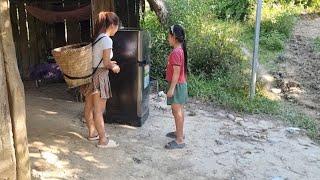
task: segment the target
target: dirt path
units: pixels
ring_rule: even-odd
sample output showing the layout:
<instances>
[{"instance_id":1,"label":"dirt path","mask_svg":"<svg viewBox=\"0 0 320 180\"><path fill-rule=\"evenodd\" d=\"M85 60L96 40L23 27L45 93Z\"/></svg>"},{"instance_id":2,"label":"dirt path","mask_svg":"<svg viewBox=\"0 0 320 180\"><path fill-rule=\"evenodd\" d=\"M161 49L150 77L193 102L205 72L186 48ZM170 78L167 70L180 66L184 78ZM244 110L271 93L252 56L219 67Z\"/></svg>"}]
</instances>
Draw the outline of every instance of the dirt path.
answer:
<instances>
[{"instance_id":1,"label":"dirt path","mask_svg":"<svg viewBox=\"0 0 320 180\"><path fill-rule=\"evenodd\" d=\"M317 37L320 37L320 16L306 16L301 18L295 27L292 37L284 51L284 55L279 58L280 61L279 66L280 72L277 73L278 85L282 90L284 97L290 101L295 102L307 108L307 112L314 117L320 119L320 52L315 49L314 42Z\"/></svg>"},{"instance_id":2,"label":"dirt path","mask_svg":"<svg viewBox=\"0 0 320 180\"><path fill-rule=\"evenodd\" d=\"M298 179L320 179L320 148L304 134L302 130L286 127L281 122L264 117L245 116L241 117L233 117L223 110L206 107L200 104L192 103L187 107L186 128L186 138L187 146L184 150L167 151L162 147L170 140L165 137L165 133L172 130L173 122L169 110L165 108L163 100L153 95L150 102L150 117L142 128L107 124L106 128L112 138L120 143L120 147L116 149L96 149L95 143L91 143L86 140L86 129L79 119L83 104L72 102L72 96L65 92L65 86L57 84L38 89L26 84L27 120L33 179L84 179L88 180L103 179L248 179Z\"/></svg>"}]
</instances>

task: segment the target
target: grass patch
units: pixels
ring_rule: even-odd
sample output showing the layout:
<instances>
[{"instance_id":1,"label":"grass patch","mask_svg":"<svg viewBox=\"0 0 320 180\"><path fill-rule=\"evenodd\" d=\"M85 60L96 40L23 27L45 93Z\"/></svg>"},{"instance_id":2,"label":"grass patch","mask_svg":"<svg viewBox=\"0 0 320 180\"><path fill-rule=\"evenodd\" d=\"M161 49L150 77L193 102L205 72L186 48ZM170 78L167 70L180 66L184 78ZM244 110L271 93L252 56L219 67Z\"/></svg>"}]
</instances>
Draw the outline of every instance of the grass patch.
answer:
<instances>
[{"instance_id":1,"label":"grass patch","mask_svg":"<svg viewBox=\"0 0 320 180\"><path fill-rule=\"evenodd\" d=\"M189 88L189 92L191 96L195 97L204 101L213 101L225 107L239 112L248 113L256 113L275 114L278 108L278 103L270 100L264 97L260 93L252 102L249 98L248 88L243 88L243 91L236 88L232 88L232 77L225 74L216 75L216 76L209 79L200 76L194 75L189 76L188 80Z\"/></svg>"},{"instance_id":2,"label":"grass patch","mask_svg":"<svg viewBox=\"0 0 320 180\"><path fill-rule=\"evenodd\" d=\"M283 102L277 101L273 101L264 97L264 96L258 93L256 98L251 101L248 97L248 90L242 91L237 90L228 88L227 83L231 80L226 76L217 76L211 79L206 79L200 76L191 75L188 79L189 79L189 91L190 95L199 99L203 101L213 101L226 108L240 112L244 113L259 114L265 114L270 115L286 122L292 126L301 128L306 130L309 137L319 142L320 142L320 126L315 119L313 119L302 113L294 107L289 104Z\"/></svg>"},{"instance_id":3,"label":"grass patch","mask_svg":"<svg viewBox=\"0 0 320 180\"><path fill-rule=\"evenodd\" d=\"M315 119L310 118L310 117L305 114L300 112L295 108L287 104L283 103L282 104L282 105L278 112L276 116L279 118L295 127L298 127L306 130L309 137L317 141L318 142L320 142L320 126Z\"/></svg>"},{"instance_id":4,"label":"grass patch","mask_svg":"<svg viewBox=\"0 0 320 180\"><path fill-rule=\"evenodd\" d=\"M314 46L316 51L319 52L320 52L320 37L317 37L314 41Z\"/></svg>"}]
</instances>

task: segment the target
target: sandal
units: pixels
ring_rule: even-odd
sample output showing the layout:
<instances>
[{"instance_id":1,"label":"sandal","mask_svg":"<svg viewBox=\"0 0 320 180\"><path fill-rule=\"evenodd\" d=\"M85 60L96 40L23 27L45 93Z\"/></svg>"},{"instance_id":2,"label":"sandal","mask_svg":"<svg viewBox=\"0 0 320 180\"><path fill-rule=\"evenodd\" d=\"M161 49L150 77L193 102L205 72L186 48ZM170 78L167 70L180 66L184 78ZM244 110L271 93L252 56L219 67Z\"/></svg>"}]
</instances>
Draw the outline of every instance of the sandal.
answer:
<instances>
[{"instance_id":1,"label":"sandal","mask_svg":"<svg viewBox=\"0 0 320 180\"><path fill-rule=\"evenodd\" d=\"M112 140L108 140L110 139L108 138L107 144L99 144L98 142L97 146L96 144L97 148L115 148L119 146L119 145L116 141Z\"/></svg>"},{"instance_id":2,"label":"sandal","mask_svg":"<svg viewBox=\"0 0 320 180\"><path fill-rule=\"evenodd\" d=\"M185 143L179 144L174 140L175 141L172 141L165 145L166 150L167 149L172 149L170 150L175 149L181 149L185 147L187 145Z\"/></svg>"},{"instance_id":3,"label":"sandal","mask_svg":"<svg viewBox=\"0 0 320 180\"><path fill-rule=\"evenodd\" d=\"M91 137L87 137L88 141L94 141L99 140L100 136L99 138L99 135L98 135ZM108 137L110 136L106 134L105 135L107 139Z\"/></svg>"},{"instance_id":4,"label":"sandal","mask_svg":"<svg viewBox=\"0 0 320 180\"><path fill-rule=\"evenodd\" d=\"M176 139L176 133L174 132L170 132L166 134L166 138L167 137L171 138ZM183 139L185 139L185 136L183 136Z\"/></svg>"}]
</instances>

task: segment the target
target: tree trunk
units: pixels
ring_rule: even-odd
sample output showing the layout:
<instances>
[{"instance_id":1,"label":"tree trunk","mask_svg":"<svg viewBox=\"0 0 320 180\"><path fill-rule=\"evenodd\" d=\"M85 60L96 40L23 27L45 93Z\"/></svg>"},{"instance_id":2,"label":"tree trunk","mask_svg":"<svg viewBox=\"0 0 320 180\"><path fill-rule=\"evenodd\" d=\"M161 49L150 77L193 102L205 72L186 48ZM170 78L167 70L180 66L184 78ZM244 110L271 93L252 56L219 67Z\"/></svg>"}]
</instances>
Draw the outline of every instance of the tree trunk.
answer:
<instances>
[{"instance_id":1,"label":"tree trunk","mask_svg":"<svg viewBox=\"0 0 320 180\"><path fill-rule=\"evenodd\" d=\"M4 61L5 67L5 72L2 74L5 74L8 92L4 94L8 94L9 105L13 136L15 153L16 159L16 179L20 180L21 179L26 180L31 179L29 157L28 144L26 126L25 98L24 89L22 81L18 69L16 56L15 47L13 40L11 24L9 10L9 5L7 0L0 0L0 33L1 37L2 53Z\"/></svg>"},{"instance_id":2,"label":"tree trunk","mask_svg":"<svg viewBox=\"0 0 320 180\"><path fill-rule=\"evenodd\" d=\"M151 10L155 12L160 22L160 23L165 24L167 19L168 13L167 9L165 5L165 2L162 0L147 0L150 6Z\"/></svg>"},{"instance_id":3,"label":"tree trunk","mask_svg":"<svg viewBox=\"0 0 320 180\"><path fill-rule=\"evenodd\" d=\"M0 174L1 178L6 179L16 179L16 163L14 146L13 141L12 127L11 122L9 106L7 91L6 77L5 72L3 52L3 47L1 41L1 35L0 37L0 93L0 148ZM2 16L0 16L1 20Z\"/></svg>"}]
</instances>

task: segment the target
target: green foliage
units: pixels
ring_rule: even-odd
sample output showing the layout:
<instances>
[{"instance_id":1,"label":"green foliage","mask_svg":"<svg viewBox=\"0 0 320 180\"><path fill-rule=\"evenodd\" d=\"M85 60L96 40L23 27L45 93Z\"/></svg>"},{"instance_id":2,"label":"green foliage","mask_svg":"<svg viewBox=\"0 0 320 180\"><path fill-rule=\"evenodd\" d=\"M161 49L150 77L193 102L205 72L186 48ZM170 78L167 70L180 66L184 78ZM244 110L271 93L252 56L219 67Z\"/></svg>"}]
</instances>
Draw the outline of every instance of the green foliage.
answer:
<instances>
[{"instance_id":1,"label":"green foliage","mask_svg":"<svg viewBox=\"0 0 320 180\"><path fill-rule=\"evenodd\" d=\"M187 45L189 56L189 69L192 74L201 74L209 77L218 72L227 72L240 66L245 60L242 54L236 39L230 38L231 34L238 34L236 25L229 25L215 19L211 12L212 10L210 6L212 2L201 0L201 3L197 1L188 1L184 4L185 0L172 0L167 2L170 9L170 14L167 27L163 27L160 25L153 13L147 13L143 27L151 32L152 38L154 41L152 43L152 62L154 70L152 73L153 76L163 78L168 54L170 51L166 38L169 30L166 28L173 24L180 24L184 26L187 36Z\"/></svg>"},{"instance_id":2,"label":"green foliage","mask_svg":"<svg viewBox=\"0 0 320 180\"><path fill-rule=\"evenodd\" d=\"M170 48L167 44L167 29L161 25L158 21L157 17L151 12L150 12L146 14L143 24L141 25L150 32L151 38L151 47L152 45L151 54L152 67L151 76L158 79L162 79L164 78L165 70L165 66L167 61L168 53L170 52Z\"/></svg>"},{"instance_id":3,"label":"green foliage","mask_svg":"<svg viewBox=\"0 0 320 180\"><path fill-rule=\"evenodd\" d=\"M309 0L309 5L314 8L318 10L319 12L320 8L320 0Z\"/></svg>"},{"instance_id":4,"label":"green foliage","mask_svg":"<svg viewBox=\"0 0 320 180\"><path fill-rule=\"evenodd\" d=\"M274 32L265 34L262 35L260 42L262 46L263 47L268 50L273 51L281 51L284 47L284 35L279 33L280 32L275 31Z\"/></svg>"},{"instance_id":5,"label":"green foliage","mask_svg":"<svg viewBox=\"0 0 320 180\"><path fill-rule=\"evenodd\" d=\"M290 4L295 5L299 5L305 7L320 7L319 4L320 6L320 0L267 0L266 3L271 4L279 4L277 3L284 5Z\"/></svg>"},{"instance_id":6,"label":"green foliage","mask_svg":"<svg viewBox=\"0 0 320 180\"><path fill-rule=\"evenodd\" d=\"M189 91L192 96L205 101L214 101L225 107L241 112L252 113L267 113L269 114L275 112L278 108L278 103L270 100L260 95L252 101L248 99L248 86L244 86L240 83L236 83L236 87L234 84L234 78L231 73L227 75L225 74L216 74L216 76L210 79L207 79L202 76L195 76L193 75L189 76Z\"/></svg>"},{"instance_id":7,"label":"green foliage","mask_svg":"<svg viewBox=\"0 0 320 180\"><path fill-rule=\"evenodd\" d=\"M150 11L147 11L142 27L150 31L152 38L152 64L151 75L159 81L161 90L167 85L164 79L167 57L171 50L167 42L167 37L170 26L174 24L180 24L186 29L189 58L189 69L191 73L188 76L188 83L190 95L196 98L206 101L213 101L223 106L237 111L249 113L263 113L277 116L282 119L295 125L308 130L310 136L315 138L319 132L313 120L299 113L294 109L279 102L273 101L264 96L261 90L258 87L256 98L251 102L248 97L249 87L250 60L242 51L243 47L252 49L254 30L254 18L252 6L243 6L247 3L256 2L255 0L242 0L238 1L224 0L167 0L166 2L170 12L168 21L166 25L160 25L154 13ZM288 0L279 1L273 0L265 1L263 12L261 32L261 57L268 66L270 62L283 49L285 41L289 38L294 25L296 21L296 15L300 13L304 7L295 5L295 2ZM315 44L320 44L320 39Z\"/></svg>"},{"instance_id":8,"label":"green foliage","mask_svg":"<svg viewBox=\"0 0 320 180\"><path fill-rule=\"evenodd\" d=\"M271 19L267 19L262 21L261 28L261 33L264 34L268 34L277 33L282 35L288 38L290 37L292 30L296 21L296 18L294 14L287 13L283 13Z\"/></svg>"},{"instance_id":9,"label":"green foliage","mask_svg":"<svg viewBox=\"0 0 320 180\"><path fill-rule=\"evenodd\" d=\"M270 52L280 52L284 47L285 42L291 35L292 30L296 22L297 18L297 14L303 9L301 6L289 5L277 5L276 8L274 4L266 4L263 10L261 26L260 38L261 50L261 54L270 54ZM251 28L246 30L245 35L245 41L249 40L250 44L254 36L255 20L254 22L252 17L252 20L248 23ZM269 58L271 57L266 57Z\"/></svg>"},{"instance_id":10,"label":"green foliage","mask_svg":"<svg viewBox=\"0 0 320 180\"><path fill-rule=\"evenodd\" d=\"M304 129L307 130L307 134L313 139L318 140L316 141L320 142L320 129L319 124L315 120L300 112L299 111L298 109L291 107L285 104L283 104L278 110L276 116L281 119L287 122L296 127L299 127Z\"/></svg>"},{"instance_id":11,"label":"green foliage","mask_svg":"<svg viewBox=\"0 0 320 180\"><path fill-rule=\"evenodd\" d=\"M213 10L219 19L227 19L238 20L242 21L246 20L253 10L254 9L254 5L256 1L252 0L236 0L238 1L230 0L215 0L215 4L213 6Z\"/></svg>"},{"instance_id":12,"label":"green foliage","mask_svg":"<svg viewBox=\"0 0 320 180\"><path fill-rule=\"evenodd\" d=\"M316 51L320 52L320 36L318 37L314 40L314 46Z\"/></svg>"}]
</instances>

